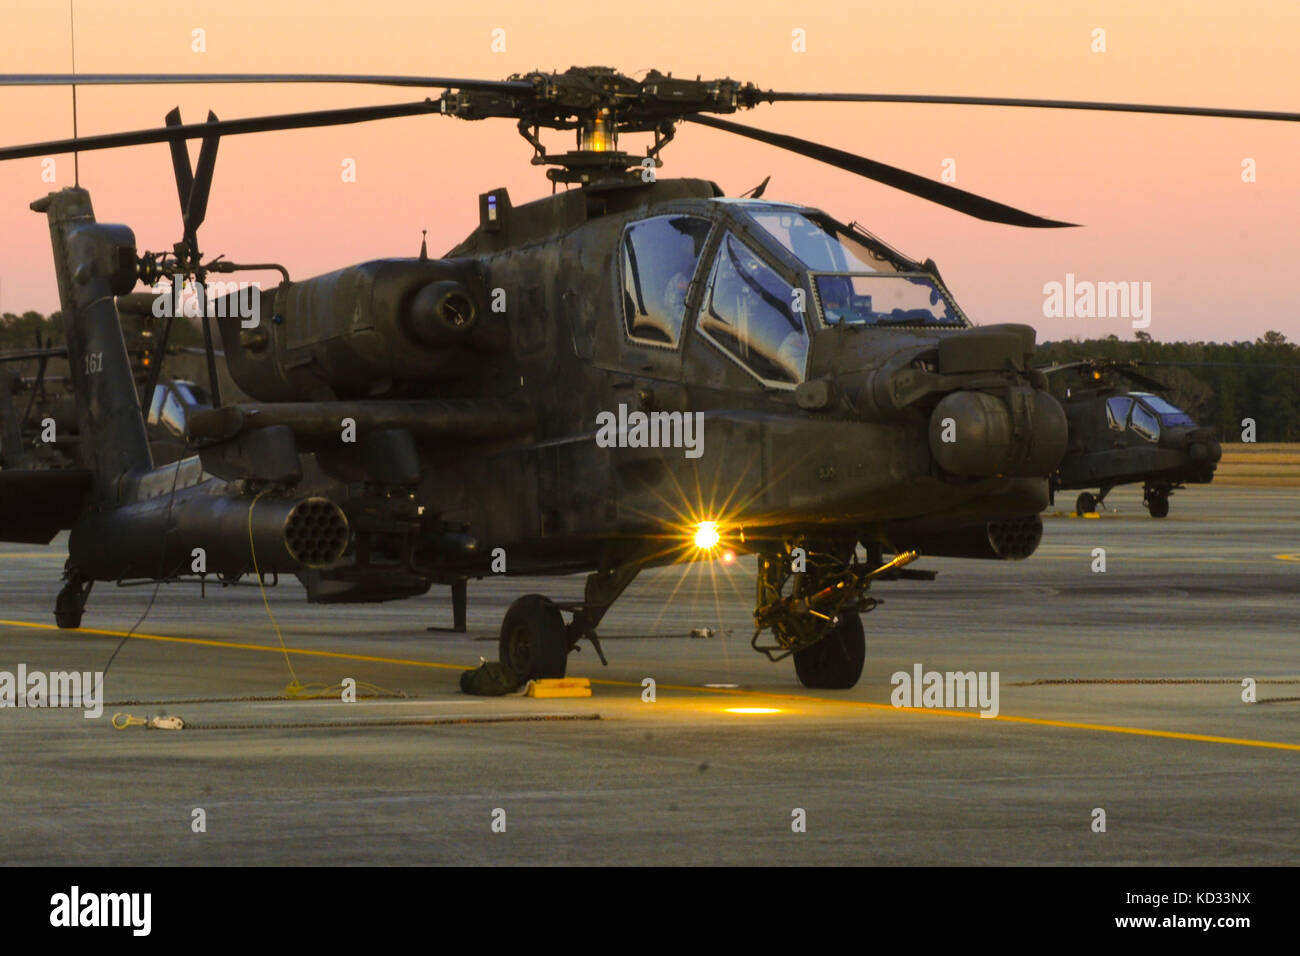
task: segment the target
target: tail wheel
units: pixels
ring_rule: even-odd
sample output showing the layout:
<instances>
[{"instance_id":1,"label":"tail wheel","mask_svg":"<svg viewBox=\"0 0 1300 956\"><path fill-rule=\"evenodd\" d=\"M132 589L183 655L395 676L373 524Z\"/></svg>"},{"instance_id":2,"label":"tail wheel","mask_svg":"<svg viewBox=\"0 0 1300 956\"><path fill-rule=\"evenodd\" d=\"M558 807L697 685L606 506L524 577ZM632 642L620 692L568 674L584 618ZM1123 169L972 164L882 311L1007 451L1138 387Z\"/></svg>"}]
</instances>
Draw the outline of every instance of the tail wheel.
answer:
<instances>
[{"instance_id":1,"label":"tail wheel","mask_svg":"<svg viewBox=\"0 0 1300 956\"><path fill-rule=\"evenodd\" d=\"M93 581L85 578L77 571L68 569L65 573L65 584L58 594L54 611L57 626L61 629L75 629L80 627L86 603L93 585Z\"/></svg>"},{"instance_id":2,"label":"tail wheel","mask_svg":"<svg viewBox=\"0 0 1300 956\"><path fill-rule=\"evenodd\" d=\"M796 673L801 683L809 689L847 689L855 686L860 677L865 661L865 637L863 624L858 612L846 610L824 638L810 646L793 654Z\"/></svg>"},{"instance_id":3,"label":"tail wheel","mask_svg":"<svg viewBox=\"0 0 1300 956\"><path fill-rule=\"evenodd\" d=\"M1077 497L1075 513L1081 515L1095 511L1097 502L1095 497L1091 494L1087 492L1083 492Z\"/></svg>"},{"instance_id":4,"label":"tail wheel","mask_svg":"<svg viewBox=\"0 0 1300 956\"><path fill-rule=\"evenodd\" d=\"M1169 499L1167 495L1152 495L1148 497L1147 505L1149 513L1153 518L1165 518L1169 512Z\"/></svg>"},{"instance_id":5,"label":"tail wheel","mask_svg":"<svg viewBox=\"0 0 1300 956\"><path fill-rule=\"evenodd\" d=\"M569 646L561 613L545 596L534 594L519 598L508 609L503 621L499 643L499 660L522 681L546 678L561 678L565 675Z\"/></svg>"}]
</instances>

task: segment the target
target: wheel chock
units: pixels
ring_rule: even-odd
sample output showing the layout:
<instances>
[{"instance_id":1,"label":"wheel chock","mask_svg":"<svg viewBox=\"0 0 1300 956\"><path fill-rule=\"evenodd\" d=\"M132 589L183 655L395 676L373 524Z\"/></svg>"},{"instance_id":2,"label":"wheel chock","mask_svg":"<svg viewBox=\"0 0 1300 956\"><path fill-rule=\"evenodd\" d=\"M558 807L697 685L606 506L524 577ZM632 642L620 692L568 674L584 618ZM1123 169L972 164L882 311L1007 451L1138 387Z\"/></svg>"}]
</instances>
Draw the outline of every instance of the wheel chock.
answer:
<instances>
[{"instance_id":1,"label":"wheel chock","mask_svg":"<svg viewBox=\"0 0 1300 956\"><path fill-rule=\"evenodd\" d=\"M591 696L590 680L586 678L563 678L559 679L535 679L528 682L525 692L527 696L535 698L583 698Z\"/></svg>"}]
</instances>

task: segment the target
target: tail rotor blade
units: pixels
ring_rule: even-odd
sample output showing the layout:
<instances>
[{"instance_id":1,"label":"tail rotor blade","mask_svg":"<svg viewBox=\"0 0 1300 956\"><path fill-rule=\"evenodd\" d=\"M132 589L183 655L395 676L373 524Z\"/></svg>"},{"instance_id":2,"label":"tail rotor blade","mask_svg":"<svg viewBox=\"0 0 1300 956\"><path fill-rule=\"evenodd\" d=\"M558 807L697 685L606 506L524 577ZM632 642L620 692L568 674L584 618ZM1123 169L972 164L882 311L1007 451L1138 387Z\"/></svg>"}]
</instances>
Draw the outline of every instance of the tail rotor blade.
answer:
<instances>
[{"instance_id":1,"label":"tail rotor blade","mask_svg":"<svg viewBox=\"0 0 1300 956\"><path fill-rule=\"evenodd\" d=\"M203 138L201 146L192 186L185 212L185 225L188 233L192 236L205 219L219 142L219 136L212 136ZM218 123L218 117L210 110L207 119L209 123Z\"/></svg>"},{"instance_id":2,"label":"tail rotor blade","mask_svg":"<svg viewBox=\"0 0 1300 956\"><path fill-rule=\"evenodd\" d=\"M188 152L184 139L170 141L170 151L182 217L185 216L193 186L193 180ZM176 107L166 114L165 125L170 128L182 126L180 108Z\"/></svg>"}]
</instances>

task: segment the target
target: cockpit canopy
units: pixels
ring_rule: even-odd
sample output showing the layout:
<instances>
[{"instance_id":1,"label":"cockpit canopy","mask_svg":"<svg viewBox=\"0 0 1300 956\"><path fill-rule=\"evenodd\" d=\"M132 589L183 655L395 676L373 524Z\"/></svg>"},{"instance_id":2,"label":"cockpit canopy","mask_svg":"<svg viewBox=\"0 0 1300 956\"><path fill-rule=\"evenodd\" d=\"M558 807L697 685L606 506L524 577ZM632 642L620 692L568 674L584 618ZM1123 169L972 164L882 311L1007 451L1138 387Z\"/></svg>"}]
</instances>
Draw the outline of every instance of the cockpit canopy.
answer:
<instances>
[{"instance_id":1,"label":"cockpit canopy","mask_svg":"<svg viewBox=\"0 0 1300 956\"><path fill-rule=\"evenodd\" d=\"M764 385L791 388L804 381L812 334L816 328L843 326L890 328L966 328L969 324L937 278L870 236L803 208L764 202L720 199L711 201L721 217L686 211L652 216L625 226L620 253L625 332L634 343L677 349L688 321L687 304L694 288L700 288L697 330Z\"/></svg>"},{"instance_id":2,"label":"cockpit canopy","mask_svg":"<svg viewBox=\"0 0 1300 956\"><path fill-rule=\"evenodd\" d=\"M1160 396L1150 393L1134 392L1127 395L1110 397L1106 403L1106 413L1109 427L1116 431L1130 430L1149 442L1159 442L1161 427L1195 426L1195 420Z\"/></svg>"}]
</instances>

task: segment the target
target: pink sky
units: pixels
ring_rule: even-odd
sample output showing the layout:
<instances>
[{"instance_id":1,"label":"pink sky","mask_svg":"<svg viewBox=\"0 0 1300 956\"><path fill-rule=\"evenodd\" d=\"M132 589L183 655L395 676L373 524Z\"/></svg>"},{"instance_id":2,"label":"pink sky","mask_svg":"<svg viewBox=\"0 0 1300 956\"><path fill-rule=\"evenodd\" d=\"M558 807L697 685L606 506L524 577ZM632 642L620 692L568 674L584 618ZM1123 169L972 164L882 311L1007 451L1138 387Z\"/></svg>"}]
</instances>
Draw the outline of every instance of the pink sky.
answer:
<instances>
[{"instance_id":1,"label":"pink sky","mask_svg":"<svg viewBox=\"0 0 1300 956\"><path fill-rule=\"evenodd\" d=\"M597 7L588 2L442 4L416 0L185 3L178 11L135 0L77 0L76 67L81 72L357 72L502 78L514 72L600 63L630 74L652 68L684 75L729 76L774 89L1043 97L1300 111L1300 4L1269 2L915 2L907 4L668 0ZM683 124L659 175L711 177L733 196L772 176L767 197L804 203L859 223L912 256L934 258L964 309L978 322L1028 321L1043 339L1134 334L1129 318L1045 318L1043 285L1053 281L1151 282L1152 334L1156 339L1250 340L1274 328L1300 341L1300 315L1292 288L1300 219L1300 124L929 105L780 104L730 118L816 140L938 179L945 158L956 161L957 186L1045 216L1086 224L1076 230L1030 230L983 223L779 150ZM370 258L416 254L424 227L435 255L461 239L477 223L477 193L506 185L517 204L551 189L509 121L469 123L433 116L326 129L232 137L222 140L202 249L242 261L279 260L299 279ZM78 114L82 134L156 126L174 104L193 122L212 107L222 118L420 99L408 89L296 86L79 88ZM26 209L31 199L72 182L72 158L58 157L54 187L42 182L39 158L0 164L0 311L51 310L58 305L45 219ZM101 220L128 223L142 249L169 249L181 230L167 147L153 145L82 155L80 172ZM63 72L71 65L67 4L45 0L6 0L0 8L0 49L8 72ZM1 142L19 144L71 135L70 93L65 89L0 89ZM356 160L357 183L341 181L343 159ZM492 29L505 29L506 52L491 52ZM1105 29L1107 52L1091 52L1093 29ZM1245 157L1256 162L1257 183L1241 181ZM195 28L205 30L206 53L191 50ZM806 53L791 50L795 29L806 32ZM640 153L644 137L625 137L620 146ZM568 148L571 136L553 133L555 146Z\"/></svg>"}]
</instances>

